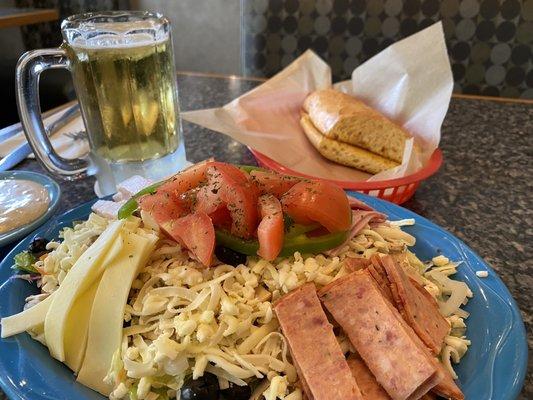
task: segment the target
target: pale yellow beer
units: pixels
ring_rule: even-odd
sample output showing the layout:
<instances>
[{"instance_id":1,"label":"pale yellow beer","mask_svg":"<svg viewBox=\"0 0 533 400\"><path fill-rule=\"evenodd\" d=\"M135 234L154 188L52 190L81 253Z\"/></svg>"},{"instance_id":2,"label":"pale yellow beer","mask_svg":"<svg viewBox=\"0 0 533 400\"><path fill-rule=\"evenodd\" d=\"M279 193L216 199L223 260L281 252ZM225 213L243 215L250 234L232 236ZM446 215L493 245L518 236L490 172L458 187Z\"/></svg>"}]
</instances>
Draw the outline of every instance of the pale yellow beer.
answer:
<instances>
[{"instance_id":1,"label":"pale yellow beer","mask_svg":"<svg viewBox=\"0 0 533 400\"><path fill-rule=\"evenodd\" d=\"M76 89L91 143L91 147L96 154L111 163L138 162L159 158L175 151L179 143L179 114L176 79L170 38L156 42L140 34L129 37L128 43L117 44L100 38L96 46L87 45L79 46L74 43L66 46Z\"/></svg>"},{"instance_id":2,"label":"pale yellow beer","mask_svg":"<svg viewBox=\"0 0 533 400\"><path fill-rule=\"evenodd\" d=\"M34 153L49 172L71 180L91 175L96 177L95 191L98 195L105 196L115 193L119 183L137 174L153 181L160 181L184 168L187 164L185 148L182 136L178 100L178 93L172 46L171 26L167 18L158 13L139 11L107 11L74 15L67 18L60 24L64 42L58 49L42 49L29 52L22 56L17 67L17 102L24 130ZM79 158L64 158L54 150L43 124L39 107L38 84L40 72L51 68L68 68L72 74L89 144L89 153Z\"/></svg>"}]
</instances>

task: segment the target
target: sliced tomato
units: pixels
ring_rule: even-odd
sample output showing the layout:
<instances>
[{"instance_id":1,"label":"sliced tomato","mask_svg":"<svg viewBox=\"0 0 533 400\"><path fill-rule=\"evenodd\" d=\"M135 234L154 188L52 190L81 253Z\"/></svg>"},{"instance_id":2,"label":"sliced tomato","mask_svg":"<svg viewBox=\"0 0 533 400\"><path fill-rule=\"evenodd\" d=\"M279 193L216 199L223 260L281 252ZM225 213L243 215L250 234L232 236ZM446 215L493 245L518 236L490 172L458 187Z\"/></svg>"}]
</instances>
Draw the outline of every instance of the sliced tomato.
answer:
<instances>
[{"instance_id":1,"label":"sliced tomato","mask_svg":"<svg viewBox=\"0 0 533 400\"><path fill-rule=\"evenodd\" d=\"M202 212L198 212L184 216L175 220L169 220L159 225L165 232L175 240L186 247L194 256L200 262L207 267L211 265L215 244L215 233L212 221L208 215Z\"/></svg>"},{"instance_id":2,"label":"sliced tomato","mask_svg":"<svg viewBox=\"0 0 533 400\"><path fill-rule=\"evenodd\" d=\"M140 197L138 201L141 209L146 212L150 213L157 223L160 224L169 220L174 220L181 217L189 212L189 209L186 202L176 198L168 193L164 192L156 192L156 193Z\"/></svg>"},{"instance_id":3,"label":"sliced tomato","mask_svg":"<svg viewBox=\"0 0 533 400\"><path fill-rule=\"evenodd\" d=\"M216 167L218 170L223 172L227 176L229 176L234 179L236 183L242 184L246 184L249 180L248 176L245 172L233 165L227 163L217 162L210 162L209 166Z\"/></svg>"},{"instance_id":4,"label":"sliced tomato","mask_svg":"<svg viewBox=\"0 0 533 400\"><path fill-rule=\"evenodd\" d=\"M220 182L209 182L197 189L195 197L194 205L194 209L199 212L205 212L206 214L210 214L216 211L220 208L224 206L220 197L219 191L220 187Z\"/></svg>"},{"instance_id":5,"label":"sliced tomato","mask_svg":"<svg viewBox=\"0 0 533 400\"><path fill-rule=\"evenodd\" d=\"M224 204L215 211L209 214L208 214L212 221L214 226L229 229L231 228L232 221L230 212Z\"/></svg>"},{"instance_id":6,"label":"sliced tomato","mask_svg":"<svg viewBox=\"0 0 533 400\"><path fill-rule=\"evenodd\" d=\"M257 229L257 233L259 244L259 249L257 254L268 261L272 261L277 258L283 246L284 236L284 224L283 213L280 201L276 197L271 194L259 196L258 204L259 212L262 218Z\"/></svg>"},{"instance_id":7,"label":"sliced tomato","mask_svg":"<svg viewBox=\"0 0 533 400\"><path fill-rule=\"evenodd\" d=\"M308 225L311 221L319 223L331 232L345 231L349 229L351 225L351 211L349 202L345 193L342 189L335 185L324 181L311 181L298 183L282 196L281 202L284 210L295 222Z\"/></svg>"},{"instance_id":8,"label":"sliced tomato","mask_svg":"<svg viewBox=\"0 0 533 400\"><path fill-rule=\"evenodd\" d=\"M227 208L231 216L232 223L231 230L233 234L242 238L250 238L255 232L258 218L257 209L258 190L247 174L232 165L221 163L211 163L206 172L208 183L211 187L217 188L216 193L220 200Z\"/></svg>"},{"instance_id":9,"label":"sliced tomato","mask_svg":"<svg viewBox=\"0 0 533 400\"><path fill-rule=\"evenodd\" d=\"M255 170L250 172L250 175L258 188L261 194L271 194L279 198L296 184L302 181L300 178L266 171Z\"/></svg>"},{"instance_id":10,"label":"sliced tomato","mask_svg":"<svg viewBox=\"0 0 533 400\"><path fill-rule=\"evenodd\" d=\"M198 193L200 189L200 187L199 187L192 189L185 192L178 197L179 201L183 204L187 206L190 211L191 212L195 210L196 201ZM174 194L171 198L175 198ZM167 192L162 192L165 193Z\"/></svg>"},{"instance_id":11,"label":"sliced tomato","mask_svg":"<svg viewBox=\"0 0 533 400\"><path fill-rule=\"evenodd\" d=\"M194 210L198 212L203 212L209 215L212 220L214 225L218 227L223 227L227 229L230 229L232 221L230 213L225 203L222 201L218 192L219 188L211 184L200 187L196 194L196 197L194 201Z\"/></svg>"},{"instance_id":12,"label":"sliced tomato","mask_svg":"<svg viewBox=\"0 0 533 400\"><path fill-rule=\"evenodd\" d=\"M178 197L189 190L198 187L206 178L205 174L208 166L213 162L211 158L192 166L180 172L171 178L157 189L157 192L165 192Z\"/></svg>"},{"instance_id":13,"label":"sliced tomato","mask_svg":"<svg viewBox=\"0 0 533 400\"><path fill-rule=\"evenodd\" d=\"M230 184L221 191L221 197L227 208L231 216L232 223L231 228L232 233L242 238L249 238L253 236L256 230L258 217L257 210L257 197L251 193L245 188L241 186L232 187Z\"/></svg>"}]
</instances>

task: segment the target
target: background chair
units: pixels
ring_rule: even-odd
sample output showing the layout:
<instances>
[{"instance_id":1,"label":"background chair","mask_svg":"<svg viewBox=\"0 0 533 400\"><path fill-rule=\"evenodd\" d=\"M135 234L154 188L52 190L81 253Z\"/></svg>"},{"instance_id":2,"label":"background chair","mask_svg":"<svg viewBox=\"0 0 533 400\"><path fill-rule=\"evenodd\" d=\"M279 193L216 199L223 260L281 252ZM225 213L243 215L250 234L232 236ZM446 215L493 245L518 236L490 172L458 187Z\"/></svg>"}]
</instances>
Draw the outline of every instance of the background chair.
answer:
<instances>
[{"instance_id":1,"label":"background chair","mask_svg":"<svg viewBox=\"0 0 533 400\"><path fill-rule=\"evenodd\" d=\"M243 71L250 76L271 76L286 66L307 49L311 48L327 61L331 67L335 81L349 78L354 68L389 45L438 21L442 20L455 82L454 92L495 96L533 98L533 1L507 0L503 1L489 0L402 0L244 0L242 14Z\"/></svg>"}]
</instances>

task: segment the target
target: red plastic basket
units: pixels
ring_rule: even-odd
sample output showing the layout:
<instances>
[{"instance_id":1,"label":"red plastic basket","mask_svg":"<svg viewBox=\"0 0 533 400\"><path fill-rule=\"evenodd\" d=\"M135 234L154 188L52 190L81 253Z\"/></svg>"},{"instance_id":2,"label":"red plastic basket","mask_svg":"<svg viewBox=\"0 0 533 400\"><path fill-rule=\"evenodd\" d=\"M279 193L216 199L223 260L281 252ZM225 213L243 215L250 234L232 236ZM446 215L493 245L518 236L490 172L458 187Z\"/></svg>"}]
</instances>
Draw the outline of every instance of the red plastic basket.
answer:
<instances>
[{"instance_id":1,"label":"red plastic basket","mask_svg":"<svg viewBox=\"0 0 533 400\"><path fill-rule=\"evenodd\" d=\"M425 167L413 174L400 178L381 181L349 181L327 180L345 189L359 192L386 200L397 204L401 204L405 202L413 196L420 183L438 171L442 164L443 160L443 156L440 149L436 149ZM282 165L263 154L253 149L250 149L260 166L266 168L279 172L297 176L312 177L293 170Z\"/></svg>"}]
</instances>

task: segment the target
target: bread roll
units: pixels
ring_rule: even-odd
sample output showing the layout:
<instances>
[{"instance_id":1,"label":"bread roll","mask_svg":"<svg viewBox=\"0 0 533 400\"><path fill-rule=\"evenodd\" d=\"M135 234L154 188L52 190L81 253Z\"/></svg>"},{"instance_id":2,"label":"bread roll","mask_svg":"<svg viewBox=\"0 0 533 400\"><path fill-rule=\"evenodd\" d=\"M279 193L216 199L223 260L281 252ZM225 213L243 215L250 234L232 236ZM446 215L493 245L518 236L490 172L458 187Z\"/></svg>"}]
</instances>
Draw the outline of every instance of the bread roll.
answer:
<instances>
[{"instance_id":1,"label":"bread roll","mask_svg":"<svg viewBox=\"0 0 533 400\"><path fill-rule=\"evenodd\" d=\"M332 89L326 89L313 92L305 100L303 107L308 114L313 125L328 138L356 146L382 156L398 163L402 162L403 153L406 140L410 137L404 129L375 110L353 97Z\"/></svg>"},{"instance_id":2,"label":"bread roll","mask_svg":"<svg viewBox=\"0 0 533 400\"><path fill-rule=\"evenodd\" d=\"M322 156L337 163L351 167L373 174L398 166L399 164L393 161L380 156L358 147L331 139L321 134L315 127L306 113L301 118L300 123L309 140Z\"/></svg>"}]
</instances>

